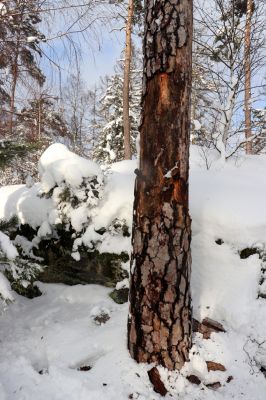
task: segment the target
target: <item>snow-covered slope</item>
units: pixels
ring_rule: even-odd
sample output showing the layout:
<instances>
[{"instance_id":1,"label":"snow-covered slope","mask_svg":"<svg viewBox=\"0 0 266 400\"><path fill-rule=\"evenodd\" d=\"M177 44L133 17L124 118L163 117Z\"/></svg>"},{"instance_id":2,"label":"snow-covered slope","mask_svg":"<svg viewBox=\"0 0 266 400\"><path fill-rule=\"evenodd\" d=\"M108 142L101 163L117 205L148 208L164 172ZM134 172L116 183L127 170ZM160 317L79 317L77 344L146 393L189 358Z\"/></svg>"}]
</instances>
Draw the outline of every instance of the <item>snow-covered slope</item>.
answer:
<instances>
[{"instance_id":1,"label":"snow-covered slope","mask_svg":"<svg viewBox=\"0 0 266 400\"><path fill-rule=\"evenodd\" d=\"M247 247L256 248L263 253L266 242L266 156L243 157L236 162L231 159L224 166L214 160L210 170L206 170L198 149L193 146L191 154L190 189L190 210L193 222L192 253L192 288L194 316L200 320L205 317L216 319L224 325L227 333L214 333L209 340L203 339L200 333L194 334L194 345L191 351L191 362L184 367L181 373L168 373L161 368L161 373L169 392L167 399L198 400L229 399L265 400L266 380L259 367L266 366L266 300L257 296L263 277L264 261L256 254L241 260L239 252ZM153 391L147 375L147 366L137 364L129 358L126 347L126 335L127 305L117 305L108 298L108 290L97 285L69 287L61 285L40 285L44 295L33 300L24 299L14 294L16 300L0 318L0 399L7 400L84 400L122 400L126 399L153 400L161 397ZM133 186L135 162L121 162L113 165L105 188L106 192L98 206L93 219L96 228L105 221L118 216L130 222L132 215ZM15 196L10 188L1 188L1 202L10 215L22 207L20 197L16 195L16 201L10 202ZM226 371L208 372L205 361L214 361L225 365ZM94 316L104 310L111 318L101 326L94 321ZM185 377L191 374L197 375L203 381L199 386L191 384ZM22 187L14 190L21 190L21 196L31 198L34 188L29 189ZM215 392L204 385L219 381L222 386ZM51 205L47 199L43 207L49 214ZM77 369L84 366L93 367L86 372ZM128 241L120 244L120 248L128 247ZM112 249L116 244L110 242L106 248ZM25 211L24 218L32 218Z\"/></svg>"}]
</instances>

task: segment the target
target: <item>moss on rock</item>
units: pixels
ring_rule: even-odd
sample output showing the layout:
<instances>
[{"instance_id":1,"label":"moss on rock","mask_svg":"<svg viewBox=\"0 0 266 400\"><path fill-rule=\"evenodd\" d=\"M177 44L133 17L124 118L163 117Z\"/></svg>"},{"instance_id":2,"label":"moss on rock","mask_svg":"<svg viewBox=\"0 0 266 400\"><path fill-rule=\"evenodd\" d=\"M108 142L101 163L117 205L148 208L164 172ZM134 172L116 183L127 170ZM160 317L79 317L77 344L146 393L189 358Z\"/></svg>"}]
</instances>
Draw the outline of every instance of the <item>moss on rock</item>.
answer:
<instances>
[{"instance_id":1,"label":"moss on rock","mask_svg":"<svg viewBox=\"0 0 266 400\"><path fill-rule=\"evenodd\" d=\"M127 253L116 254L114 253L100 253L96 250L90 252L83 246L79 247L80 259L78 262L71 256L73 244L73 232L64 230L64 227L57 226L57 238L43 240L39 243L38 248L33 248L34 255L43 260L41 263L44 267L33 280L39 280L46 283L62 283L70 285L83 284L98 284L110 287L115 287L117 282L119 282L128 276L128 273L122 268L122 264L128 261L129 258ZM28 225L20 225L15 234L12 234L12 240L18 234L25 237L30 241L36 236L37 232ZM20 250L21 259L31 262L36 260L27 259ZM18 287L16 291L21 294L24 292L24 288ZM36 290L32 288L32 293Z\"/></svg>"},{"instance_id":2,"label":"moss on rock","mask_svg":"<svg viewBox=\"0 0 266 400\"><path fill-rule=\"evenodd\" d=\"M64 283L69 285L82 284L100 284L109 287L113 287L120 281L127 277L127 272L122 269L122 263L128 261L129 257L126 253L117 254L111 253L100 253L96 250L92 252L88 252L85 248L79 249L80 257L79 261L74 260L71 255L72 243L68 235L62 235L59 240L44 240L39 244L39 248L35 252L36 256L44 258L44 263L47 267L40 274L38 279L47 283Z\"/></svg>"}]
</instances>

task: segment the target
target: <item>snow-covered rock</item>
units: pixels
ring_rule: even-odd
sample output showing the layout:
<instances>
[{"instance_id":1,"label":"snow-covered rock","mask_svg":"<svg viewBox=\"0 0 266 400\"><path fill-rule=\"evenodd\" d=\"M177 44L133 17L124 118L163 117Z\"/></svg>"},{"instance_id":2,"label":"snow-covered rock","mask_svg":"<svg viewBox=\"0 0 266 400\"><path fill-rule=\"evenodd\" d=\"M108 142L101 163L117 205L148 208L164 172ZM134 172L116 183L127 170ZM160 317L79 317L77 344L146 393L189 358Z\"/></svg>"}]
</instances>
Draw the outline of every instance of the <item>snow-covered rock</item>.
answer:
<instances>
[{"instance_id":1,"label":"snow-covered rock","mask_svg":"<svg viewBox=\"0 0 266 400\"><path fill-rule=\"evenodd\" d=\"M49 192L53 187L58 186L63 182L72 187L78 188L82 183L84 178L87 178L97 176L101 176L101 171L99 166L95 163L79 156L68 150L67 146L57 143L48 147L41 157L39 163L39 171L41 179L41 188L44 193Z\"/></svg>"}]
</instances>

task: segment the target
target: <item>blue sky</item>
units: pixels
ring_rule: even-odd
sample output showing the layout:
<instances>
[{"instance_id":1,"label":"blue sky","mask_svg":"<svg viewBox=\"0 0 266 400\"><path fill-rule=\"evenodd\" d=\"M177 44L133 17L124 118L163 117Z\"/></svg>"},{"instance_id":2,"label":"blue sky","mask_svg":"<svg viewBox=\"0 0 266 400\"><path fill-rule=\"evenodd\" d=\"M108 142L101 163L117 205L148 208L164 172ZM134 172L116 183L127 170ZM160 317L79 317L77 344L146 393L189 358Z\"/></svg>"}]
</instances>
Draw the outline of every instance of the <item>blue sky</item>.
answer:
<instances>
[{"instance_id":1,"label":"blue sky","mask_svg":"<svg viewBox=\"0 0 266 400\"><path fill-rule=\"evenodd\" d=\"M101 76L112 74L116 60L121 57L121 53L124 47L125 37L125 32L122 28L124 23L121 18L117 19L117 12L121 9L113 5L97 6L93 5L80 24L75 24L71 30L78 30L95 20L87 31L85 40L82 34L76 33L69 36L76 44L80 51L78 58L83 78L89 87L93 87L99 80ZM71 61L63 48L69 47L69 40L64 36L62 39L58 38L43 44L42 47L47 54L57 63L62 67L61 72L61 78L63 84L66 79L68 74L75 72L75 59L73 56ZM49 21L49 14L47 20L43 20L42 29L48 38L55 37L59 34L67 31L72 24L76 16L72 12L63 15L58 11L54 14L53 25ZM59 78L58 69L49 62L46 57L42 57L41 65L48 78L54 88L59 85ZM101 22L101 17L105 17L105 21ZM108 18L111 11L113 18Z\"/></svg>"},{"instance_id":2,"label":"blue sky","mask_svg":"<svg viewBox=\"0 0 266 400\"><path fill-rule=\"evenodd\" d=\"M93 87L99 80L101 76L112 74L116 60L120 58L124 45L123 35L112 35L106 33L102 39L99 48L90 47L86 42L81 43L81 55L79 59L80 66L83 78L89 87ZM61 66L61 78L63 83L67 77L68 74L75 71L75 63L72 59L71 63L65 54L61 43L59 43L52 47L55 49L52 51L45 48L45 50L55 61L55 62ZM48 81L52 81L52 86L57 86L59 82L59 74L58 69L47 60L44 55L42 58L42 67L48 78Z\"/></svg>"},{"instance_id":3,"label":"blue sky","mask_svg":"<svg viewBox=\"0 0 266 400\"><path fill-rule=\"evenodd\" d=\"M83 77L89 86L91 86L98 81L100 76L109 75L113 73L113 69L117 59L121 58L121 52L123 51L124 43L124 31L118 35L110 34L106 33L103 38L102 44L100 50L89 50L86 55L86 50L82 49L84 54L81 69Z\"/></svg>"},{"instance_id":4,"label":"blue sky","mask_svg":"<svg viewBox=\"0 0 266 400\"><path fill-rule=\"evenodd\" d=\"M124 23L120 20L101 25L97 23L97 27L88 32L87 40L85 41L80 34L76 34L71 36L80 46L81 51L80 62L80 66L83 78L89 88L93 88L101 76L112 74L116 60L121 57L121 53L124 47L125 35L125 31L120 29ZM61 79L62 86L68 74L75 72L75 63L72 59L70 63L64 52L64 44L67 45L67 40L56 39L52 42L48 42L48 47L51 43L53 49L55 61L62 66ZM44 57L42 64L54 91L59 85L59 77L58 70L50 65ZM57 32L64 32L69 25L59 13L56 17L57 22L53 28L52 36ZM265 85L265 75L266 71L264 67L253 81L253 85L261 84L263 80ZM258 99L254 102L254 106L259 107L265 107L265 96L260 95ZM47 46L47 44L44 44L44 50L51 55L52 53ZM252 94L257 94L259 90L255 89Z\"/></svg>"}]
</instances>

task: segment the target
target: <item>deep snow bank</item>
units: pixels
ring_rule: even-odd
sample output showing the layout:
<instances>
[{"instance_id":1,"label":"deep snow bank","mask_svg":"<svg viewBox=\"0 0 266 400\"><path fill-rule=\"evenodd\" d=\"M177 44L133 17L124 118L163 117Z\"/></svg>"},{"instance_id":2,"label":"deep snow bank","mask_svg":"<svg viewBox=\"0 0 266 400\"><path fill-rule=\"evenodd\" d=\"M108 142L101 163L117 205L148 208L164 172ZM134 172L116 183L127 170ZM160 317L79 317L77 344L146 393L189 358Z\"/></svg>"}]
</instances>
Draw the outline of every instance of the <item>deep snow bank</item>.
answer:
<instances>
[{"instance_id":1,"label":"deep snow bank","mask_svg":"<svg viewBox=\"0 0 266 400\"><path fill-rule=\"evenodd\" d=\"M259 282L261 278L262 262L256 254L246 259L240 259L239 251L247 247L258 248L265 252L266 240L266 210L265 206L266 190L266 156L245 156L237 161L233 159L222 165L217 161L213 161L210 171L205 169L200 149L192 145L191 154L190 191L190 210L192 218L192 290L194 309L194 315L200 319L206 316L212 317L238 329L249 326L252 319L266 319L266 313L263 313L263 305L259 306L260 301L257 300ZM258 329L262 333L266 326L262 323ZM219 245L215 242L220 238L224 243Z\"/></svg>"},{"instance_id":2,"label":"deep snow bank","mask_svg":"<svg viewBox=\"0 0 266 400\"><path fill-rule=\"evenodd\" d=\"M195 317L202 318L208 315L238 329L249 323L252 314L257 306L258 283L261 278L261 261L256 254L244 260L239 258L239 251L246 247L255 247L263 250L266 242L266 209L265 205L266 179L266 156L245 156L238 160L231 159L224 165L220 165L213 154L211 169L207 170L199 148L191 146L190 192L190 211L192 218L192 256L193 260L192 271L192 289ZM34 227L39 227L39 236L43 237L51 231L60 218L63 203L58 202L58 190L70 187L76 197L80 196L82 204L75 207L67 203L66 213L77 232L72 255L78 259L78 246L82 244L90 249L92 245L100 252L120 253L130 251L130 237L123 233L123 224L131 232L135 161L125 161L113 164L104 176L97 165L72 154L62 145L53 145L45 152L40 161L41 183L30 188L24 186L14 187L4 187L0 189L0 218L9 218L13 213L17 215L21 223L28 223ZM83 196L87 189L83 179L97 177L101 186L101 193L91 206L91 197ZM37 197L44 192L49 191L55 187L52 197L48 199ZM220 239L224 242L221 246L215 242ZM79 231L78 226L84 228Z\"/></svg>"},{"instance_id":3,"label":"deep snow bank","mask_svg":"<svg viewBox=\"0 0 266 400\"><path fill-rule=\"evenodd\" d=\"M199 333L194 335L189 362L180 373L160 371L170 393L166 399L201 400L228 399L265 400L266 380L260 370L261 365L266 366L266 313L265 300L257 297L263 262L256 254L245 259L240 259L239 251L248 246L263 250L266 242L266 219L264 201L266 189L266 158L262 156L243 157L236 166L233 160L223 166L214 160L210 171L206 170L198 148L191 148L190 195L190 210L193 222L192 253L192 288L194 316L200 319L206 316L216 319L223 323L228 332L212 335L210 340L203 340ZM31 301L14 295L17 300L1 318L0 338L2 345L0 351L0 399L14 400L24 398L28 400L56 399L61 400L91 399L123 400L127 398L142 400L159 400L160 396L153 392L147 374L148 366L135 363L129 356L126 346L126 326L128 305L119 306L110 300L107 288L92 285L68 287L61 285L40 285L44 295ZM97 237L99 228L117 218L131 224L135 162L121 162L113 165L106 176L102 193L90 221L91 233L87 226L86 234ZM41 186L0 189L2 204L6 205L2 215L18 214L19 220L41 225L45 221L50 224L48 215L56 209L54 199L39 199L36 195ZM211 360L223 364L227 372L207 371L205 360ZM93 316L103 308L111 318L103 325L96 325ZM99 244L113 250L119 248L107 231L101 236L107 238ZM190 374L196 374L202 381L201 386L193 385L185 378ZM207 388L205 384L221 381L222 387L215 392ZM119 235L114 235L124 251L130 242L130 238L125 237L125 244ZM77 369L88 365L92 369L84 373ZM0 281L0 285L8 294L7 282ZM32 215L26 205L25 198L32 204Z\"/></svg>"}]
</instances>

